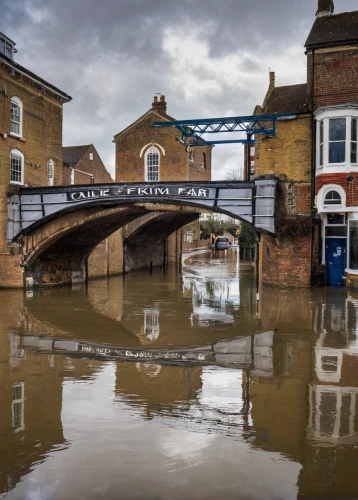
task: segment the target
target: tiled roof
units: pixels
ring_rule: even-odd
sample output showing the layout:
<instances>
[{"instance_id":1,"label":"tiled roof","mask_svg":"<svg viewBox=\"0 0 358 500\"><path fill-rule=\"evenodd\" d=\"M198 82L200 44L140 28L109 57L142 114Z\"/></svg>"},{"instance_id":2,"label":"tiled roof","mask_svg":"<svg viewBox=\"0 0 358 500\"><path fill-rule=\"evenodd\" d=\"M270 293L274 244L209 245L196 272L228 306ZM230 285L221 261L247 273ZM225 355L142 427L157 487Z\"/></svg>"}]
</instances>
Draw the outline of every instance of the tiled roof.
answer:
<instances>
[{"instance_id":1,"label":"tiled roof","mask_svg":"<svg viewBox=\"0 0 358 500\"><path fill-rule=\"evenodd\" d=\"M285 113L292 113L299 114L308 112L308 107L306 103L306 84L299 84L295 85L278 87L274 88L263 111L264 114Z\"/></svg>"},{"instance_id":2,"label":"tiled roof","mask_svg":"<svg viewBox=\"0 0 358 500\"><path fill-rule=\"evenodd\" d=\"M328 16L318 17L315 21L306 42L305 46L309 48L319 46L329 46L341 43L354 41L358 42L358 11L353 12L349 12Z\"/></svg>"},{"instance_id":3,"label":"tiled roof","mask_svg":"<svg viewBox=\"0 0 358 500\"><path fill-rule=\"evenodd\" d=\"M91 144L88 145L74 146L67 147L63 147L63 163L67 165L75 166L77 163L83 156L89 148L90 148Z\"/></svg>"}]
</instances>

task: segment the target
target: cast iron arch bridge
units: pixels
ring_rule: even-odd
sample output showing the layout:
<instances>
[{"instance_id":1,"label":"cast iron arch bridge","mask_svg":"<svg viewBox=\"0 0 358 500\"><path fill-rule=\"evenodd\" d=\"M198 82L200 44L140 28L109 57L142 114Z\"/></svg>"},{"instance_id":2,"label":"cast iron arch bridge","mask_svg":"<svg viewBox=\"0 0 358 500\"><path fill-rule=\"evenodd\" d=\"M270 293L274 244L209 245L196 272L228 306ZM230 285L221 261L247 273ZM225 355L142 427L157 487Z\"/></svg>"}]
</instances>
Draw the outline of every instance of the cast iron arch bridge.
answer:
<instances>
[{"instance_id":1,"label":"cast iron arch bridge","mask_svg":"<svg viewBox=\"0 0 358 500\"><path fill-rule=\"evenodd\" d=\"M134 183L123 183L50 187L20 188L18 193L9 197L8 204L7 242L16 242L20 237L29 235L34 231L53 220L66 214L86 209L98 209L118 207L122 205L154 204L160 206L159 211L166 211L165 205L176 205L193 208L195 212L212 212L221 213L250 223L259 232L275 233L275 223L274 218L275 212L276 180L238 181L229 181Z\"/></svg>"}]
</instances>

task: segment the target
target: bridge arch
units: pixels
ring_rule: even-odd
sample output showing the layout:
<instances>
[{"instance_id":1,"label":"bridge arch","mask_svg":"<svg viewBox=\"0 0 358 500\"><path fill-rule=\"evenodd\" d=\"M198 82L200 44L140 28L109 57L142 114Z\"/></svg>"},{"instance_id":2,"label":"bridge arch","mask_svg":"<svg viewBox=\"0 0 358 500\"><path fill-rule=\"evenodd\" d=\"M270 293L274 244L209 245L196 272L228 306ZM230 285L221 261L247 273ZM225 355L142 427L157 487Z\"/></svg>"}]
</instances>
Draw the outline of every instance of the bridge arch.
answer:
<instances>
[{"instance_id":1,"label":"bridge arch","mask_svg":"<svg viewBox=\"0 0 358 500\"><path fill-rule=\"evenodd\" d=\"M129 246L134 242L154 244L156 240L162 241L178 228L196 219L200 212L218 212L253 223L257 230L273 229L275 182L261 181L265 183L256 187L254 182L246 183L234 182L222 183L191 183L121 184L97 185L92 189L87 186L78 186L47 188L23 188L9 200L8 240L22 242L24 255L22 260L27 286L55 285L86 281L86 258L100 242L119 229L139 218L155 212L159 215L149 217L145 227L147 236L152 230L153 236L145 240L139 232L128 235L127 242ZM264 203L265 213L256 210L261 209Z\"/></svg>"}]
</instances>

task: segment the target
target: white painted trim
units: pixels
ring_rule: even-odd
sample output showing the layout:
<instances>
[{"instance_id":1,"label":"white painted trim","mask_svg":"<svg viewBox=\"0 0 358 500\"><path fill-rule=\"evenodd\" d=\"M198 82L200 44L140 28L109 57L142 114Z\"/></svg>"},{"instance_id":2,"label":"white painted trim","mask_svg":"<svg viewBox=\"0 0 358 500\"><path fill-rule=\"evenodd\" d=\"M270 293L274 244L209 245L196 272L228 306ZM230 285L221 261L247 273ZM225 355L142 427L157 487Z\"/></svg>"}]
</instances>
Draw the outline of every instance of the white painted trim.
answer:
<instances>
[{"instance_id":1,"label":"white painted trim","mask_svg":"<svg viewBox=\"0 0 358 500\"><path fill-rule=\"evenodd\" d=\"M23 104L20 98L16 96L12 96L10 100L10 108L11 106L11 102L13 102L19 106L20 110L20 133L18 134L14 132L13 133L10 129L10 134L16 137L24 138L23 137ZM10 123L10 128L11 130L11 121Z\"/></svg>"},{"instance_id":2,"label":"white painted trim","mask_svg":"<svg viewBox=\"0 0 358 500\"><path fill-rule=\"evenodd\" d=\"M10 184L19 185L23 185L24 183L24 156L22 152L20 150L16 149L12 149L10 152ZM15 154L21 157L21 182L11 181L11 158L12 154Z\"/></svg>"},{"instance_id":3,"label":"white painted trim","mask_svg":"<svg viewBox=\"0 0 358 500\"><path fill-rule=\"evenodd\" d=\"M54 185L55 169L55 165L53 160L51 158L47 163L48 178L49 186L53 186ZM49 167L50 163L52 167L52 175L49 174Z\"/></svg>"},{"instance_id":4,"label":"white painted trim","mask_svg":"<svg viewBox=\"0 0 358 500\"><path fill-rule=\"evenodd\" d=\"M160 153L157 148L153 145L146 150L144 157L144 178L145 182L159 182L160 180L160 164L161 162ZM147 157L149 152L151 148L155 149L158 153L158 181L148 181L148 172Z\"/></svg>"},{"instance_id":5,"label":"white painted trim","mask_svg":"<svg viewBox=\"0 0 358 500\"><path fill-rule=\"evenodd\" d=\"M164 156L165 156L165 152L164 148L160 145L156 143L148 143L148 144L144 146L141 150L140 154L140 158L142 158L143 155L146 150L153 146L154 147L156 147L160 149L163 155Z\"/></svg>"},{"instance_id":6,"label":"white painted trim","mask_svg":"<svg viewBox=\"0 0 358 500\"><path fill-rule=\"evenodd\" d=\"M339 185L333 184L328 184L323 186L319 191L316 198L317 206L318 213L328 213L341 212L345 211L346 207L346 193L343 187ZM342 203L339 205L324 205L324 201L326 196L328 192L333 190L337 191L341 197ZM349 206L349 211L351 211L350 208Z\"/></svg>"}]
</instances>

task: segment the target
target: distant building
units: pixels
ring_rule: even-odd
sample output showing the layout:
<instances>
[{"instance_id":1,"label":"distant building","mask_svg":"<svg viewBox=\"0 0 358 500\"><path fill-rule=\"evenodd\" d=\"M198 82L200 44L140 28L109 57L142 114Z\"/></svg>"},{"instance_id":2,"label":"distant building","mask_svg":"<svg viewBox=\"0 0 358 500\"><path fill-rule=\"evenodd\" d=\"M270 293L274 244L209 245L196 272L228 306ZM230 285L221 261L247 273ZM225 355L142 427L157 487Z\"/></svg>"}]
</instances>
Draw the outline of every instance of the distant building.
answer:
<instances>
[{"instance_id":1,"label":"distant building","mask_svg":"<svg viewBox=\"0 0 358 500\"><path fill-rule=\"evenodd\" d=\"M92 144L87 145L63 147L63 176L64 184L83 184L106 183L111 183L113 180L104 165L94 145Z\"/></svg>"},{"instance_id":2,"label":"distant building","mask_svg":"<svg viewBox=\"0 0 358 500\"><path fill-rule=\"evenodd\" d=\"M152 126L153 122L163 122L176 120L167 113L167 105L164 95L159 97L155 95L151 108L144 114L122 131L114 136L114 141L116 149L116 182L157 182L180 181L206 181L211 180L211 156L212 146L196 147L188 151L179 141L182 134L174 127L156 128ZM200 226L198 220L178 230L177 236L174 232L169 239L167 252L170 260L175 261L181 251L204 245L200 240Z\"/></svg>"}]
</instances>

